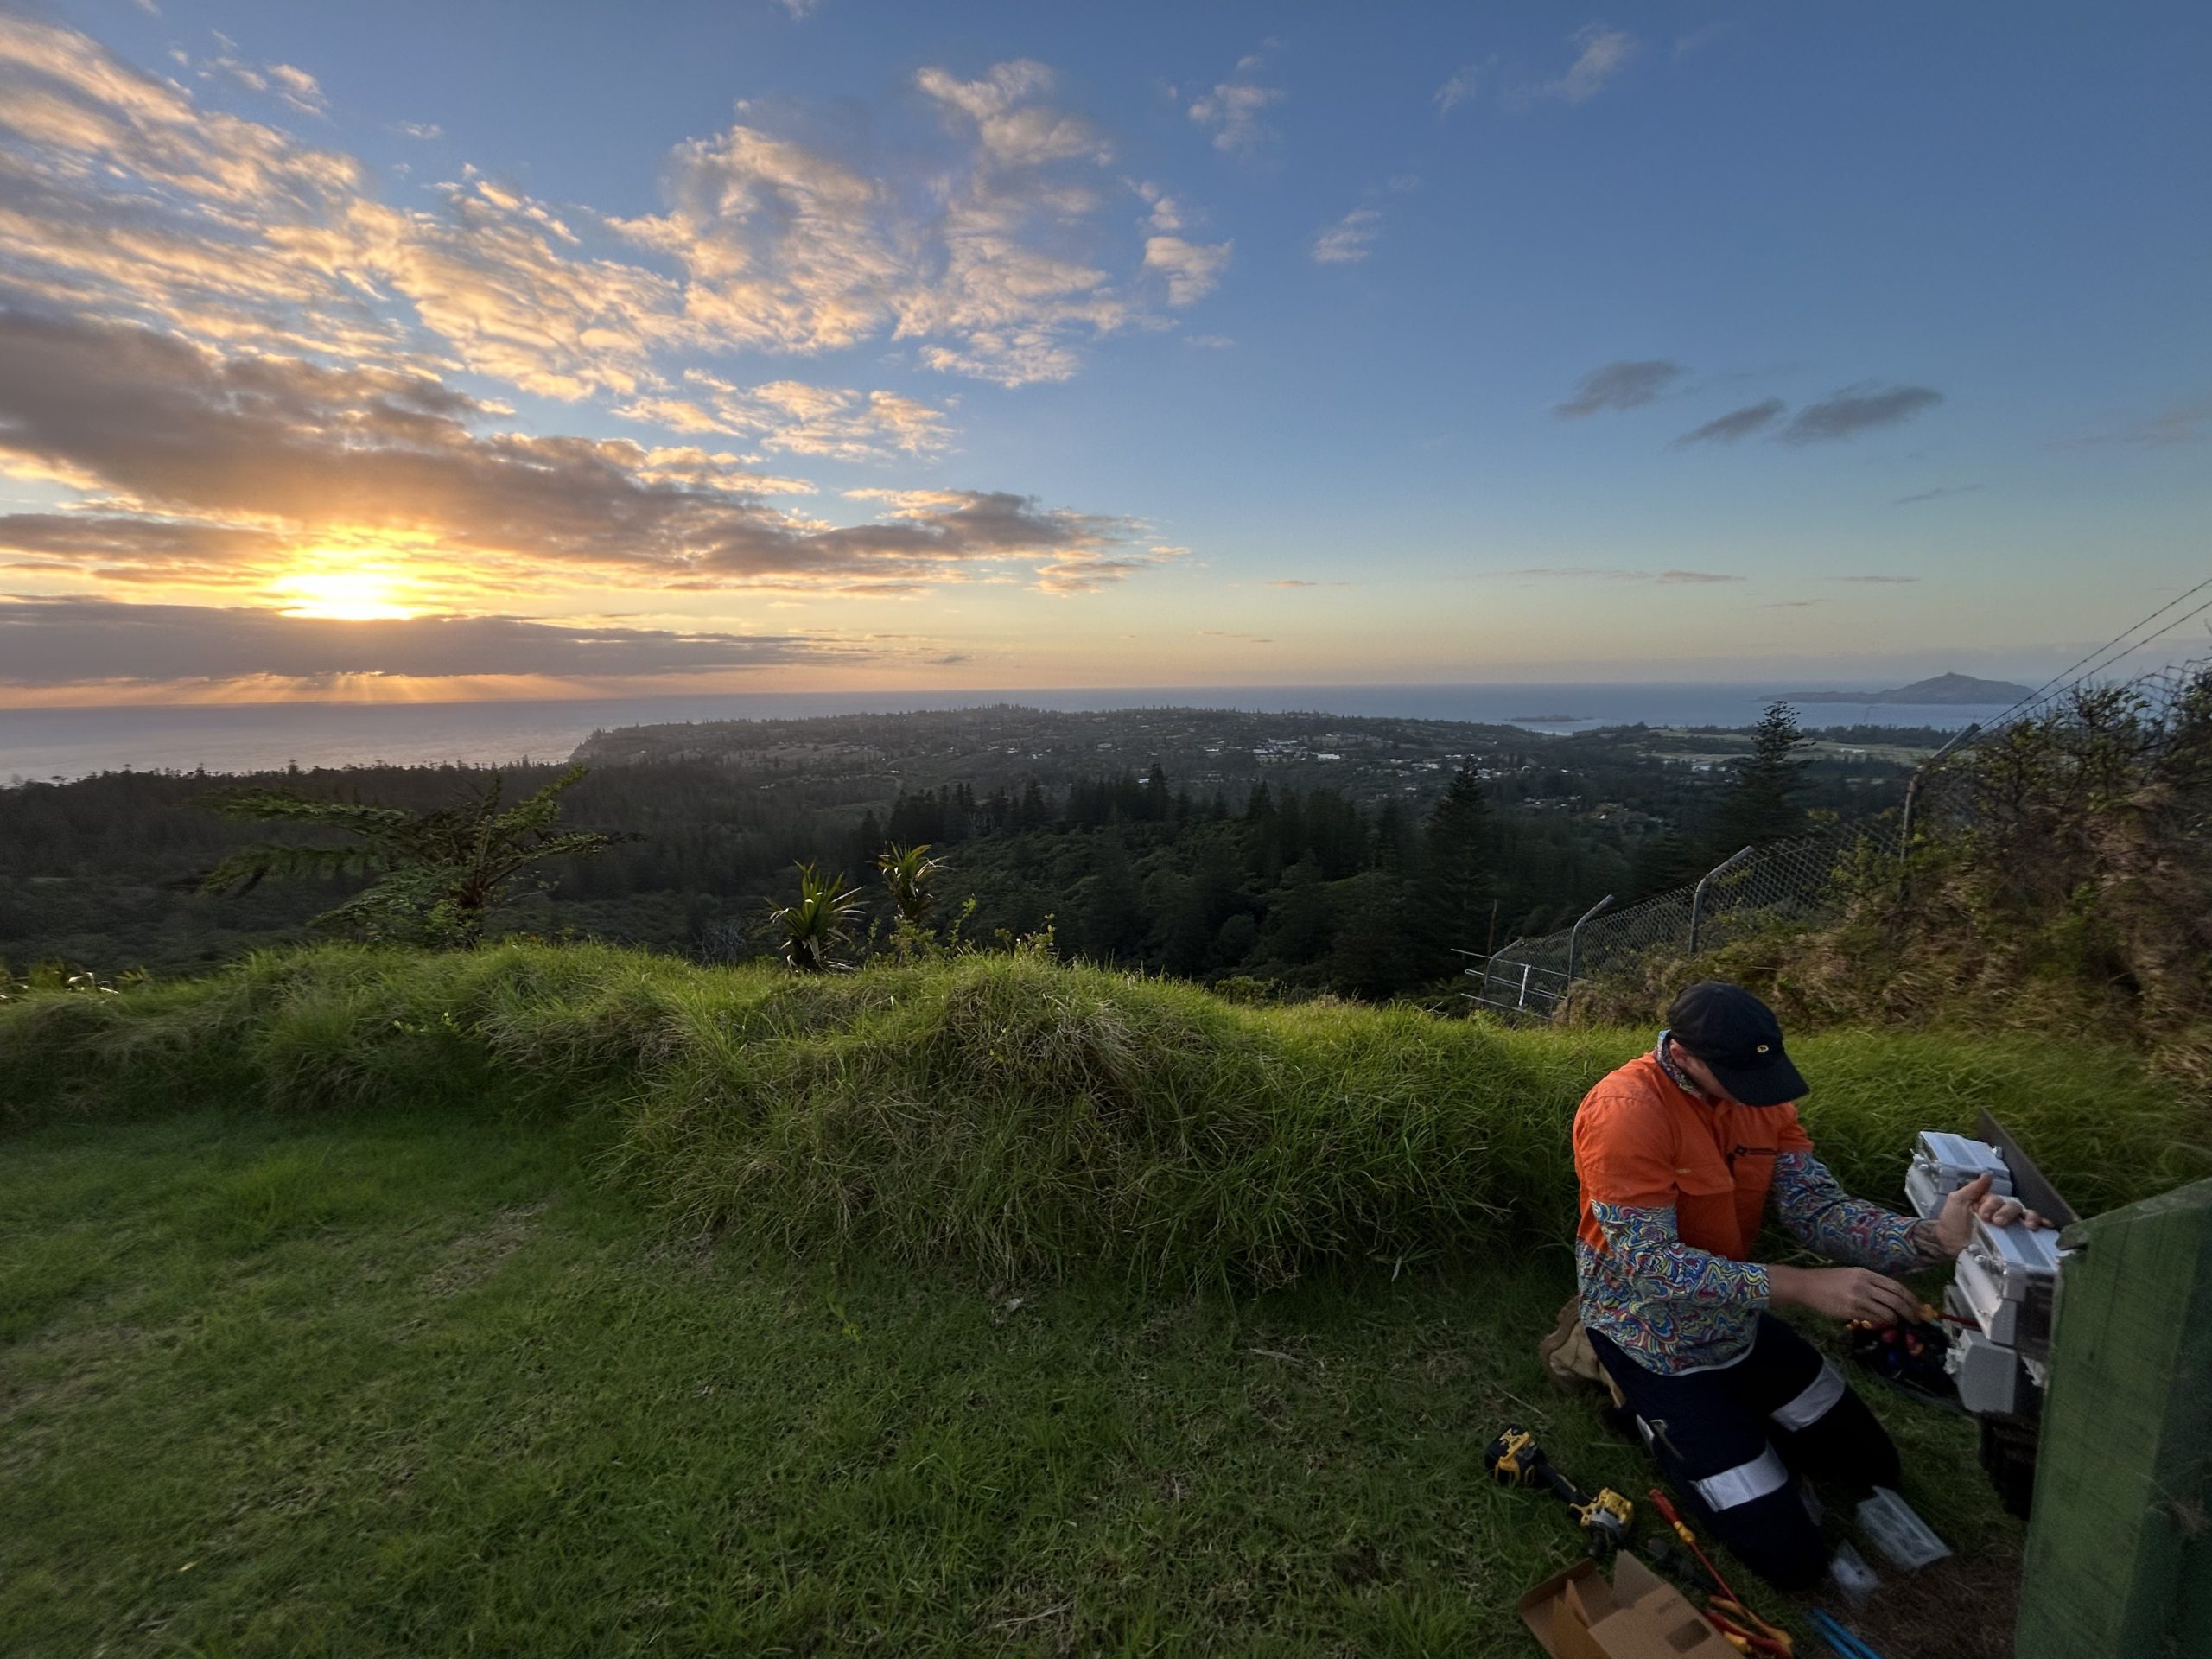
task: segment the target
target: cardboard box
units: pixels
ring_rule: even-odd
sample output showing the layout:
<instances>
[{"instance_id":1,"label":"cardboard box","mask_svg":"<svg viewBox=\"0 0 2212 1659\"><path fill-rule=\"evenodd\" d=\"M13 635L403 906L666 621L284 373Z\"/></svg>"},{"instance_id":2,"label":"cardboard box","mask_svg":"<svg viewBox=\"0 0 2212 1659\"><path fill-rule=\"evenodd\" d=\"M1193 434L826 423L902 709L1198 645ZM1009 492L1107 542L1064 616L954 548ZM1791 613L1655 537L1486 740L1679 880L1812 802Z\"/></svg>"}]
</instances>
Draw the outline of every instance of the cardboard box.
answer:
<instances>
[{"instance_id":1,"label":"cardboard box","mask_svg":"<svg viewBox=\"0 0 2212 1659\"><path fill-rule=\"evenodd\" d=\"M1629 1552L1617 1555L1613 1580L1609 1584L1594 1561L1584 1560L1529 1591L1518 1604L1522 1619L1550 1659L1738 1659L1738 1653L1682 1595Z\"/></svg>"}]
</instances>

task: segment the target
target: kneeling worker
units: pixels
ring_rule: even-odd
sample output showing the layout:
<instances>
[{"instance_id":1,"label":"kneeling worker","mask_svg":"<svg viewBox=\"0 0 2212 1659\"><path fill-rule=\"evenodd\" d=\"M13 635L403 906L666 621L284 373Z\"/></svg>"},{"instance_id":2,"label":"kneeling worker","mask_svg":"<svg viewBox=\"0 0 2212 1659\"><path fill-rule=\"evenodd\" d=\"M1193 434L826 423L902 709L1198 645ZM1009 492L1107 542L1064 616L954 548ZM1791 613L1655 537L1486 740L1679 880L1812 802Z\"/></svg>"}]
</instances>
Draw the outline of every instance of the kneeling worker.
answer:
<instances>
[{"instance_id":1,"label":"kneeling worker","mask_svg":"<svg viewBox=\"0 0 2212 1659\"><path fill-rule=\"evenodd\" d=\"M1654 1050L1603 1077L1580 1104L1572 1135L1581 1198L1577 1247L1580 1313L1595 1353L1694 1516L1756 1572L1785 1589L1808 1586L1822 1573L1829 1554L1796 1485L1796 1474L1837 1481L1863 1497L1873 1485L1897 1486L1899 1456L1885 1431L1834 1366L1769 1308L1793 1304L1836 1319L1889 1324L1918 1318L1919 1297L1889 1275L1954 1257L1967 1243L1977 1211L1997 1224L2028 1216L2013 1199L1988 1197L1987 1176L1954 1192L1935 1220L1910 1218L1847 1195L1817 1158L1792 1103L1808 1092L1770 1009L1743 988L1710 981L1690 987L1675 1000ZM1770 1203L1783 1227L1809 1250L1847 1266L1816 1269L1760 1264L1748 1259Z\"/></svg>"}]
</instances>

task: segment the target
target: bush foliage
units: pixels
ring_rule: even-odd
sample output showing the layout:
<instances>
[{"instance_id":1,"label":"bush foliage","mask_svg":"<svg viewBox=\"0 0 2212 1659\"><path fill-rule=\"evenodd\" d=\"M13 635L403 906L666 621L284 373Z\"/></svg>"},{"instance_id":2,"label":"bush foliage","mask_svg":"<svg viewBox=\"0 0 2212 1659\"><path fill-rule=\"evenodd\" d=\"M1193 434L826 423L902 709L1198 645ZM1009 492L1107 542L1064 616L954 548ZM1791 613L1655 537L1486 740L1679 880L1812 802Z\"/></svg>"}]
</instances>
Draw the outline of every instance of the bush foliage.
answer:
<instances>
[{"instance_id":1,"label":"bush foliage","mask_svg":"<svg viewBox=\"0 0 2212 1659\"><path fill-rule=\"evenodd\" d=\"M283 1113L423 1108L603 1113L611 1123L613 1173L675 1223L790 1250L955 1264L1001 1280L1110 1264L1141 1283L1281 1284L1325 1262L1413 1262L1567 1245L1574 1192L1567 1124L1587 1085L1648 1042L1649 1033L1615 1029L1527 1030L1331 1002L1239 1007L1192 986L1056 963L1038 950L874 964L851 975L798 976L774 968L708 969L610 948L506 944L458 955L335 946L260 957L201 981L143 983L107 995L34 991L0 1007L0 1113L15 1123L253 1102ZM2085 1212L2136 1198L2212 1170L2203 1105L2118 1050L1999 1038L1837 1031L1795 1046L1817 1090L1805 1113L1827 1158L1857 1190L1893 1198L1916 1129L1970 1128L1978 1107L1995 1109Z\"/></svg>"}]
</instances>

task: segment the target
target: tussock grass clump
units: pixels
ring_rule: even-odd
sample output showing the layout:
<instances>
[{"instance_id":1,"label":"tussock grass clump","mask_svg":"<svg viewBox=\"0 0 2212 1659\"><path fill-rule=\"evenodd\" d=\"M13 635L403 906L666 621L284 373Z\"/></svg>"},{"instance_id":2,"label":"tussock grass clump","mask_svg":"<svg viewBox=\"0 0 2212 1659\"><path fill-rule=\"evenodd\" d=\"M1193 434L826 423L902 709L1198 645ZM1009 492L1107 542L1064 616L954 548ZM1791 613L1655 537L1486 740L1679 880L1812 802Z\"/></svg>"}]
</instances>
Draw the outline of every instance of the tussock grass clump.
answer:
<instances>
[{"instance_id":1,"label":"tussock grass clump","mask_svg":"<svg viewBox=\"0 0 2212 1659\"><path fill-rule=\"evenodd\" d=\"M878 964L854 976L802 977L769 968L703 969L633 951L514 944L458 955L334 947L256 957L214 977L91 997L55 991L0 1007L0 1116L16 1123L247 1102L286 1113L368 1109L571 1110L606 1120L611 1173L675 1223L785 1250L955 1264L1009 1283L1109 1266L1141 1282L1284 1284L1324 1262L1407 1263L1566 1247L1574 1195L1567 1127L1589 1084L1649 1041L1643 1030L1523 1029L1327 1002L1269 1007L1232 1005L1199 988L1016 954ZM1893 1199L1915 1130L1970 1128L1978 1108L1994 1109L2084 1211L2134 1199L2212 1170L2204 1104L2122 1052L2012 1037L1832 1031L1793 1045L1817 1090L1804 1112L1824 1154L1854 1189Z\"/></svg>"}]
</instances>

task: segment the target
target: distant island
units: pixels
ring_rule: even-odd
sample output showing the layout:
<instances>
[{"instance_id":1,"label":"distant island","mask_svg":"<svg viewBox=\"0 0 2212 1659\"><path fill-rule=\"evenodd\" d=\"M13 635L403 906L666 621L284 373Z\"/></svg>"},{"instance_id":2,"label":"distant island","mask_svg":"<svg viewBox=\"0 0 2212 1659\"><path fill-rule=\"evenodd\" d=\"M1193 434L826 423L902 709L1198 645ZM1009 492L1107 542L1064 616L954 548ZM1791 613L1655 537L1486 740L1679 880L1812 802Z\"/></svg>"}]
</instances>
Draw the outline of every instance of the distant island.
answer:
<instances>
[{"instance_id":1,"label":"distant island","mask_svg":"<svg viewBox=\"0 0 2212 1659\"><path fill-rule=\"evenodd\" d=\"M1948 672L1899 688L1872 692L1820 691L1803 693L1787 699L1799 704L2006 705L2033 696L2032 689L2008 682L1984 679Z\"/></svg>"}]
</instances>

